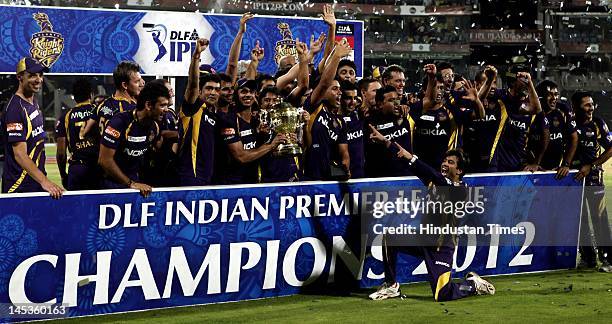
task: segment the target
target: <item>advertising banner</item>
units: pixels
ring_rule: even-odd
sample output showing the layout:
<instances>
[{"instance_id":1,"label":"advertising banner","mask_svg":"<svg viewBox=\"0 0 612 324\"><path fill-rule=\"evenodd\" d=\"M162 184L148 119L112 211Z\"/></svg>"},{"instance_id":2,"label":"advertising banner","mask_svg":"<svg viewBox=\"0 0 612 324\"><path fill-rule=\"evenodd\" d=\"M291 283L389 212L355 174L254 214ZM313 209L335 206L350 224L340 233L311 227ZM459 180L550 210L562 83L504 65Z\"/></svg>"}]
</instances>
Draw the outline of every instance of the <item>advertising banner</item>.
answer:
<instances>
[{"instance_id":1,"label":"advertising banner","mask_svg":"<svg viewBox=\"0 0 612 324\"><path fill-rule=\"evenodd\" d=\"M0 40L0 73L15 73L15 66L21 57L32 56L50 68L51 74L112 74L114 68L121 60L132 60L140 64L144 75L187 76L192 51L195 49L195 41L200 37L210 39L210 45L201 58L202 64L210 64L218 71L225 71L231 46L240 24L240 15L207 14L196 12L180 12L86 9L74 9L51 7L29 7L0 6L0 16L2 36ZM265 51L265 56L258 68L259 72L273 75L277 72L278 60L285 55L296 55L295 39L308 43L312 34L317 38L320 33L327 33L329 27L319 18L257 16L247 23L247 30L243 38L240 59L250 60L250 52L258 40ZM357 76L362 76L363 58L363 21L338 21L337 28L341 35L349 40L353 50L350 55L357 66ZM314 58L317 65L322 57L322 51Z\"/></svg>"},{"instance_id":2,"label":"advertising banner","mask_svg":"<svg viewBox=\"0 0 612 324\"><path fill-rule=\"evenodd\" d=\"M67 317L252 299L321 291L334 287L341 289L378 286L383 281L381 238L376 229L364 230L365 214L400 188L406 196L414 196L428 189L416 178L387 178L333 182L157 189L147 199L130 190L68 193L57 201L44 194L0 195L0 304L31 305L35 303L49 303L63 307L53 311ZM556 181L554 173L520 174L512 175L492 175L467 177L470 195L466 200L473 201L479 223L490 230L484 235L484 244L464 244L475 238L468 233L459 235L454 267L458 276L467 271L475 271L482 275L503 274L571 268L575 266L582 192L582 184L569 177ZM419 259L401 254L398 266L398 278L402 283L427 280L425 265ZM0 314L0 321L20 321L5 308Z\"/></svg>"}]
</instances>

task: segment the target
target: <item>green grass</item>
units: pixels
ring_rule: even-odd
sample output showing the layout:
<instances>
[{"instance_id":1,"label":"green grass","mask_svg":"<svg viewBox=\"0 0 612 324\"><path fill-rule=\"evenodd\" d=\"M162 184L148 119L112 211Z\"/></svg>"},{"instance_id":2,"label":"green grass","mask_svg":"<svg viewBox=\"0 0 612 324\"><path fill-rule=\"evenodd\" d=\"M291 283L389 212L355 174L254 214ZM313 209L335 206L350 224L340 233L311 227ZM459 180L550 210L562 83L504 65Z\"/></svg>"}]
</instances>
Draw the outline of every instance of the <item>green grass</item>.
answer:
<instances>
[{"instance_id":1,"label":"green grass","mask_svg":"<svg viewBox=\"0 0 612 324\"><path fill-rule=\"evenodd\" d=\"M489 278L498 290L494 296L478 296L450 302L434 303L428 283L421 283L402 286L402 291L407 297L403 300L398 298L384 301L369 301L366 296L374 290L363 290L346 297L339 297L315 295L302 295L243 302L179 308L66 320L67 323L210 323L223 322L274 323L315 322L319 323L390 322L440 323L444 321L460 322L543 323L558 322L609 323L612 313L610 301L612 297L612 275L590 271L567 270L558 272L496 277Z\"/></svg>"}]
</instances>

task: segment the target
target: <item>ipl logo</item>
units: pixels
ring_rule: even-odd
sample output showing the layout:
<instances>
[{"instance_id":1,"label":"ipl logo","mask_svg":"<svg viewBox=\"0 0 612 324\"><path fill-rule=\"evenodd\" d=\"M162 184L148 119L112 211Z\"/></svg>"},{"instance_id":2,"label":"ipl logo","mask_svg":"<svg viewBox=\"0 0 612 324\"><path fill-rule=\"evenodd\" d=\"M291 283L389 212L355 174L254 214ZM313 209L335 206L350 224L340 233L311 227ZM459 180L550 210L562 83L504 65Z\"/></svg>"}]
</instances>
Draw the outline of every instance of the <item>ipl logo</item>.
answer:
<instances>
[{"instance_id":1,"label":"ipl logo","mask_svg":"<svg viewBox=\"0 0 612 324\"><path fill-rule=\"evenodd\" d=\"M32 57L37 60L46 67L49 68L55 63L63 51L64 45L64 40L61 34L53 31L53 27L46 13L37 13L32 16L37 22L41 29L41 31L33 34L30 42L31 46L30 53Z\"/></svg>"},{"instance_id":2,"label":"ipl logo","mask_svg":"<svg viewBox=\"0 0 612 324\"><path fill-rule=\"evenodd\" d=\"M165 42L167 35L167 29L164 25L160 24L152 25L154 24L144 24L143 27L148 28L147 32L151 33L153 40L158 46L158 54L154 60L154 62L158 62L160 59L166 55L167 51L163 43Z\"/></svg>"},{"instance_id":3,"label":"ipl logo","mask_svg":"<svg viewBox=\"0 0 612 324\"><path fill-rule=\"evenodd\" d=\"M277 65L278 65L281 59L286 56L290 55L294 56L297 61L297 56L296 43L292 36L292 34L287 23L279 23L277 26L283 38L281 41L276 42L275 50L275 54L274 58Z\"/></svg>"}]
</instances>

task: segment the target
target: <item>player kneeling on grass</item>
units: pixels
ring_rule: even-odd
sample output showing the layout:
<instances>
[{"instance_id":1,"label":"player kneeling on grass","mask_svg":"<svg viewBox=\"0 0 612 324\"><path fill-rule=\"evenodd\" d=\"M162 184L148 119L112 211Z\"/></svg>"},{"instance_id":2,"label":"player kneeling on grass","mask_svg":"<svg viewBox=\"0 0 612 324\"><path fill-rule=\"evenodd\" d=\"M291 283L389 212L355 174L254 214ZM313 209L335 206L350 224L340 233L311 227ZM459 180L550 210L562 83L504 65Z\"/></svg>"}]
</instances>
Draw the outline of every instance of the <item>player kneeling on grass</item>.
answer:
<instances>
[{"instance_id":1,"label":"player kneeling on grass","mask_svg":"<svg viewBox=\"0 0 612 324\"><path fill-rule=\"evenodd\" d=\"M138 98L136 110L119 113L113 117L105 128L101 142L98 162L106 174L103 183L104 188L109 189L129 188L139 190L145 198L152 190L151 186L139 182L140 167L143 162L146 153L155 143L159 143L159 127L157 123L162 121L163 114L167 111L170 96L167 87L158 83L151 83L145 85Z\"/></svg>"},{"instance_id":2,"label":"player kneeling on grass","mask_svg":"<svg viewBox=\"0 0 612 324\"><path fill-rule=\"evenodd\" d=\"M400 296L400 286L396 279L397 252L404 252L424 260L428 271L430 285L436 301L446 301L458 299L473 295L495 294L495 289L493 285L473 272L469 272L462 283L451 283L451 274L456 241L452 235L426 236L421 236L418 245L407 246L406 242L393 235L383 235L383 258L385 278L385 283L375 292L368 297L374 300L382 300ZM405 150L398 144L388 140L374 128L370 125L371 133L370 138L374 141L385 144L387 148L395 152L400 157L409 160L410 169L424 184L429 186L429 198L439 201L458 201L467 199L467 188L462 181L465 168L465 162L461 152L453 150L448 151L445 155L439 172L422 161L415 155ZM452 224L454 220L454 215L424 215L424 221L434 225Z\"/></svg>"}]
</instances>

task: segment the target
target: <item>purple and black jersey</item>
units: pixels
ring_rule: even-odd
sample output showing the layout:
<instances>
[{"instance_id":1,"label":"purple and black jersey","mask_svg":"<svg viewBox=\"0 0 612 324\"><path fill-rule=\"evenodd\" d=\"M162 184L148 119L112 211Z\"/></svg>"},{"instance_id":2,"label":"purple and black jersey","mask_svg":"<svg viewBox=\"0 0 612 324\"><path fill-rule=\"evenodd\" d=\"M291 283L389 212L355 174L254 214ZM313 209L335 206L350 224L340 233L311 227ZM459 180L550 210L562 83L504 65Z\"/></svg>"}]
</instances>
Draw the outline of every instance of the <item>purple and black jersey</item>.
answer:
<instances>
[{"instance_id":1,"label":"purple and black jersey","mask_svg":"<svg viewBox=\"0 0 612 324\"><path fill-rule=\"evenodd\" d=\"M547 149L543 157L541 165L545 169L552 170L560 166L563 161L564 154L569 144L570 138L573 133L576 133L576 123L567 113L560 109L554 109L545 114L548 120L550 139Z\"/></svg>"},{"instance_id":2,"label":"purple and black jersey","mask_svg":"<svg viewBox=\"0 0 612 324\"><path fill-rule=\"evenodd\" d=\"M136 110L136 102L125 98L116 97L113 95L112 97L108 98L101 103L97 108L95 113L90 117L97 122L100 132L102 133L108 123L112 118L116 114L128 111Z\"/></svg>"},{"instance_id":3,"label":"purple and black jersey","mask_svg":"<svg viewBox=\"0 0 612 324\"><path fill-rule=\"evenodd\" d=\"M225 145L229 145L235 143L241 143L244 150L254 150L257 146L257 120L253 118L248 122L236 114L226 114L220 121L221 123L219 129L222 138ZM246 163L242 163L233 158L227 149L228 158L226 163L220 166L223 174L222 181L226 184L237 184L256 183L258 179L258 161L254 161Z\"/></svg>"},{"instance_id":4,"label":"purple and black jersey","mask_svg":"<svg viewBox=\"0 0 612 324\"><path fill-rule=\"evenodd\" d=\"M346 127L346 138L347 140L350 158L350 164L351 178L361 178L365 177L365 144L364 133L365 121L358 111L355 110L342 118Z\"/></svg>"},{"instance_id":5,"label":"purple and black jersey","mask_svg":"<svg viewBox=\"0 0 612 324\"><path fill-rule=\"evenodd\" d=\"M5 129L3 141L5 146L5 163L2 178L2 192L6 193L43 191L42 187L17 163L13 149L13 143L25 142L28 156L32 159L37 166L39 170L46 174L45 169L45 157L44 144L47 136L44 130L44 118L35 99L33 105L17 95L13 95L7 105L2 124L4 125Z\"/></svg>"},{"instance_id":6,"label":"purple and black jersey","mask_svg":"<svg viewBox=\"0 0 612 324\"><path fill-rule=\"evenodd\" d=\"M532 117L533 121L530 126L527 143L527 163L535 163L537 155L542 149L542 139L546 134L549 129L549 121L546 114L543 111L535 115L535 118Z\"/></svg>"},{"instance_id":7,"label":"purple and black jersey","mask_svg":"<svg viewBox=\"0 0 612 324\"><path fill-rule=\"evenodd\" d=\"M217 118L216 114L206 107L203 101L198 98L195 103L191 104L184 101L179 116L180 120L179 125L179 133L180 143L178 161L179 182L183 186L211 185L215 156L215 152L216 130Z\"/></svg>"},{"instance_id":8,"label":"purple and black jersey","mask_svg":"<svg viewBox=\"0 0 612 324\"><path fill-rule=\"evenodd\" d=\"M258 172L259 182L263 183L278 182L292 182L299 181L302 176L302 172L300 169L300 161L298 156L276 157L271 154L273 153L268 153L259 160L259 167Z\"/></svg>"},{"instance_id":9,"label":"purple and black jersey","mask_svg":"<svg viewBox=\"0 0 612 324\"><path fill-rule=\"evenodd\" d=\"M481 119L474 119L469 121L464 125L463 134L463 149L468 156L470 161L469 172L485 172L489 169L489 165L491 157L491 150L498 130L501 117L501 108L496 100L486 100L482 101L485 108L485 117Z\"/></svg>"},{"instance_id":10,"label":"purple and black jersey","mask_svg":"<svg viewBox=\"0 0 612 324\"><path fill-rule=\"evenodd\" d=\"M159 125L155 122L139 122L137 119L137 110L120 113L114 116L109 122L105 129L100 144L115 150L114 160L123 173L129 178L135 181L139 181L139 172L143 162L146 152L151 148L152 144L159 135ZM116 183L110 176L105 183L106 188L125 188L125 184Z\"/></svg>"},{"instance_id":11,"label":"purple and black jersey","mask_svg":"<svg viewBox=\"0 0 612 324\"><path fill-rule=\"evenodd\" d=\"M391 150L385 147L385 145L368 141L366 145L366 161L365 168L367 177L384 177L407 176L413 175L410 169L409 161L405 159L397 157L397 152L392 146ZM366 122L375 128L387 139L397 143L405 149L409 151L413 150L413 137L415 126L413 119L409 116L399 118L395 116L385 116L378 112L373 112ZM369 138L370 131L368 126L365 137Z\"/></svg>"},{"instance_id":12,"label":"purple and black jersey","mask_svg":"<svg viewBox=\"0 0 612 324\"><path fill-rule=\"evenodd\" d=\"M519 100L511 95L507 89L497 89L491 100L496 100L500 106L501 110L501 118L499 127L494 140L492 148L491 171L508 172L519 171L526 162L527 154L527 142L530 126L535 121L536 115L529 115L525 114L521 111L528 103Z\"/></svg>"},{"instance_id":13,"label":"purple and black jersey","mask_svg":"<svg viewBox=\"0 0 612 324\"><path fill-rule=\"evenodd\" d=\"M414 145L414 153L424 162L432 166L436 167L440 165L446 152L451 149L457 149L459 141L459 131L457 122L454 112L444 106L434 110L424 111L422 104L413 106L410 111L410 115L415 120Z\"/></svg>"},{"instance_id":14,"label":"purple and black jersey","mask_svg":"<svg viewBox=\"0 0 612 324\"><path fill-rule=\"evenodd\" d=\"M74 108L68 110L61 115L56 124L56 137L66 137L67 148L71 153L70 161L80 161L80 163L90 165L97 165L99 150L99 136L92 131L83 138L80 138L79 133L82 128L95 112L95 107L89 102L77 104Z\"/></svg>"},{"instance_id":15,"label":"purple and black jersey","mask_svg":"<svg viewBox=\"0 0 612 324\"><path fill-rule=\"evenodd\" d=\"M579 166L591 163L597 159L603 152L612 146L612 136L606 123L603 119L594 116L592 120L581 125L577 125L577 131L579 139L578 145L574 159L575 164Z\"/></svg>"},{"instance_id":16,"label":"purple and black jersey","mask_svg":"<svg viewBox=\"0 0 612 324\"><path fill-rule=\"evenodd\" d=\"M307 127L306 134L306 150L304 158L305 169L304 173L307 180L327 180L331 179L331 164L334 159L338 157L338 144L347 143L346 138L346 132L342 130L342 119L329 112L327 107L324 103L320 103L311 115Z\"/></svg>"}]
</instances>

